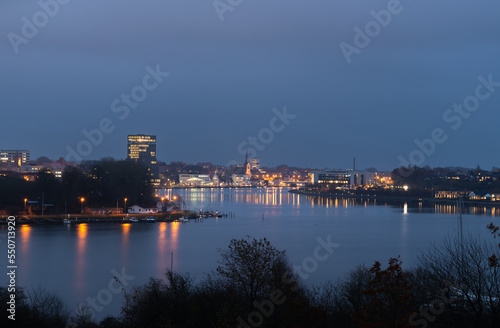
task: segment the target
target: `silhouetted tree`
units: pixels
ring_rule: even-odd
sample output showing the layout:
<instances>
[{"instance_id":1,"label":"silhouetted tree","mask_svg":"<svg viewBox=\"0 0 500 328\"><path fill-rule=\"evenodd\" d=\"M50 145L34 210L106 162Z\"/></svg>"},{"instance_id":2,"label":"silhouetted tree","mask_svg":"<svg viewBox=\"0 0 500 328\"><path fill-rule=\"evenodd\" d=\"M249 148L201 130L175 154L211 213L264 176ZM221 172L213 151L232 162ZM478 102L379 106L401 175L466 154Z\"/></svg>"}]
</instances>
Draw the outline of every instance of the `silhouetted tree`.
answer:
<instances>
[{"instance_id":1,"label":"silhouetted tree","mask_svg":"<svg viewBox=\"0 0 500 328\"><path fill-rule=\"evenodd\" d=\"M256 299L266 297L271 290L272 280L272 269L276 262L281 260L285 252L277 250L266 238L260 240L247 238L238 240L234 239L231 240L227 250L219 250L221 257L217 271L225 280L230 285L243 292L250 307Z\"/></svg>"},{"instance_id":2,"label":"silhouetted tree","mask_svg":"<svg viewBox=\"0 0 500 328\"><path fill-rule=\"evenodd\" d=\"M496 327L500 314L500 267L491 264L491 254L495 251L491 244L483 241L478 237L466 236L463 241L447 238L442 246L434 246L420 256L421 266L430 272L429 279L435 281L434 285L441 287L436 291L449 289L453 297L451 301L446 303L446 313L439 318L442 320L450 318L454 320L445 324L467 323L470 327Z\"/></svg>"},{"instance_id":3,"label":"silhouetted tree","mask_svg":"<svg viewBox=\"0 0 500 328\"><path fill-rule=\"evenodd\" d=\"M403 272L399 258L390 258L389 265L384 271L381 267L381 263L377 261L371 268L369 272L374 275L368 286L362 293L367 297L368 302L361 312L353 314L353 318L359 327L401 328L406 327L411 327L408 319L413 310L412 300L413 296L409 273Z\"/></svg>"}]
</instances>

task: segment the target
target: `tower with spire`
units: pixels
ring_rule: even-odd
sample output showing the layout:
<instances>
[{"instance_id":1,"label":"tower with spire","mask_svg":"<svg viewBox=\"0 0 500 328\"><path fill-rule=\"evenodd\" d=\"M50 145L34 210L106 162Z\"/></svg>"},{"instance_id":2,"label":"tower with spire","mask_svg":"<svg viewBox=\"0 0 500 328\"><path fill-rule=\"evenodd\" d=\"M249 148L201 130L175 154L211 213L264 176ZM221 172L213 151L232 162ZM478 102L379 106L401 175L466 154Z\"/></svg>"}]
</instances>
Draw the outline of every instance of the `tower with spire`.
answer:
<instances>
[{"instance_id":1,"label":"tower with spire","mask_svg":"<svg viewBox=\"0 0 500 328\"><path fill-rule=\"evenodd\" d=\"M246 153L246 157L245 162L243 168L244 166L245 175L249 176L251 179L252 174L251 173L251 166L248 160L248 150Z\"/></svg>"}]
</instances>

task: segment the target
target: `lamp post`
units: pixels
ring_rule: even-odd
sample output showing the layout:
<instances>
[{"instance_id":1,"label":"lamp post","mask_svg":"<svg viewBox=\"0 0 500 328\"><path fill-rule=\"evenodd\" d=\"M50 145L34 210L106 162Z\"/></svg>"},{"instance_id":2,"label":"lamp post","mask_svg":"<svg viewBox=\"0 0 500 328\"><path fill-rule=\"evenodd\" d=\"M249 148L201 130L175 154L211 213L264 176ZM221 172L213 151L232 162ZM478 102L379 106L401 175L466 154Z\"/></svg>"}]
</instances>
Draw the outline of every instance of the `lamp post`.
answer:
<instances>
[{"instance_id":1,"label":"lamp post","mask_svg":"<svg viewBox=\"0 0 500 328\"><path fill-rule=\"evenodd\" d=\"M128 218L127 204L126 206L126 204L128 199L126 198L124 199L125 205L125 211L127 215Z\"/></svg>"},{"instance_id":2,"label":"lamp post","mask_svg":"<svg viewBox=\"0 0 500 328\"><path fill-rule=\"evenodd\" d=\"M27 213L27 198L25 198L24 201L24 209L26 215Z\"/></svg>"},{"instance_id":3,"label":"lamp post","mask_svg":"<svg viewBox=\"0 0 500 328\"><path fill-rule=\"evenodd\" d=\"M81 212L83 215L83 204L85 200L85 198L81 197L80 202L81 200Z\"/></svg>"}]
</instances>

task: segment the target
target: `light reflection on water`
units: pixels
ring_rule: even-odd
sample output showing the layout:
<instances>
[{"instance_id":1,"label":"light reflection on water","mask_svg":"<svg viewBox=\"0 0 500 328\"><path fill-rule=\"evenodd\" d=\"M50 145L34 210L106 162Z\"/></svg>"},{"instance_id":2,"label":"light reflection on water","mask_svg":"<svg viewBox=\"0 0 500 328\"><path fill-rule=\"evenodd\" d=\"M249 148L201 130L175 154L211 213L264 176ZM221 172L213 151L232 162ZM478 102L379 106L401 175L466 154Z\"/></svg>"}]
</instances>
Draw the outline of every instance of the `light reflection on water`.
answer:
<instances>
[{"instance_id":1,"label":"light reflection on water","mask_svg":"<svg viewBox=\"0 0 500 328\"><path fill-rule=\"evenodd\" d=\"M133 224L129 223L124 223L121 225L122 231L122 236L121 251L121 255L122 263L126 263L126 255L128 254L129 246L129 238L131 226Z\"/></svg>"},{"instance_id":2,"label":"light reflection on water","mask_svg":"<svg viewBox=\"0 0 500 328\"><path fill-rule=\"evenodd\" d=\"M30 247L30 240L31 232L32 228L28 225L22 225L20 226L19 237L19 243L18 254L16 254L16 259L18 262L20 258L22 258L26 257L29 251ZM27 272L26 272L22 270L20 272L18 269L18 279L26 280L27 276ZM29 270L29 263L27 263L27 270ZM4 254L6 253L1 252Z\"/></svg>"},{"instance_id":3,"label":"light reflection on water","mask_svg":"<svg viewBox=\"0 0 500 328\"><path fill-rule=\"evenodd\" d=\"M85 291L85 284L86 280L84 277L86 270L87 243L87 234L88 226L86 223L78 224L78 232L76 241L77 245L77 256L75 262L75 277L76 287L77 291L81 293Z\"/></svg>"}]
</instances>

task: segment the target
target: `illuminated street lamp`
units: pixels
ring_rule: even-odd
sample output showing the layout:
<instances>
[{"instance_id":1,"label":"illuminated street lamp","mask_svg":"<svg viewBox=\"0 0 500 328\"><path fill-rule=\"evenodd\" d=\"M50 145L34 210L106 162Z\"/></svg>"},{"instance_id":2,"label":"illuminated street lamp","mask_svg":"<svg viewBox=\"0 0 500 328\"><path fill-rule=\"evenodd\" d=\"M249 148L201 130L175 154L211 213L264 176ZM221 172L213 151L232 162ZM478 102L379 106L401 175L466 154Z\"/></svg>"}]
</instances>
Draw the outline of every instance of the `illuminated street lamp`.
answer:
<instances>
[{"instance_id":1,"label":"illuminated street lamp","mask_svg":"<svg viewBox=\"0 0 500 328\"><path fill-rule=\"evenodd\" d=\"M25 215L27 212L27 198L25 198L24 201L24 205Z\"/></svg>"},{"instance_id":2,"label":"illuminated street lamp","mask_svg":"<svg viewBox=\"0 0 500 328\"><path fill-rule=\"evenodd\" d=\"M81 200L81 212L83 215L83 204L85 200L85 198L81 197L80 202Z\"/></svg>"},{"instance_id":3,"label":"illuminated street lamp","mask_svg":"<svg viewBox=\"0 0 500 328\"><path fill-rule=\"evenodd\" d=\"M128 213L126 204L128 199L126 198L124 199L125 205L125 212L127 213L127 217L128 217Z\"/></svg>"}]
</instances>

